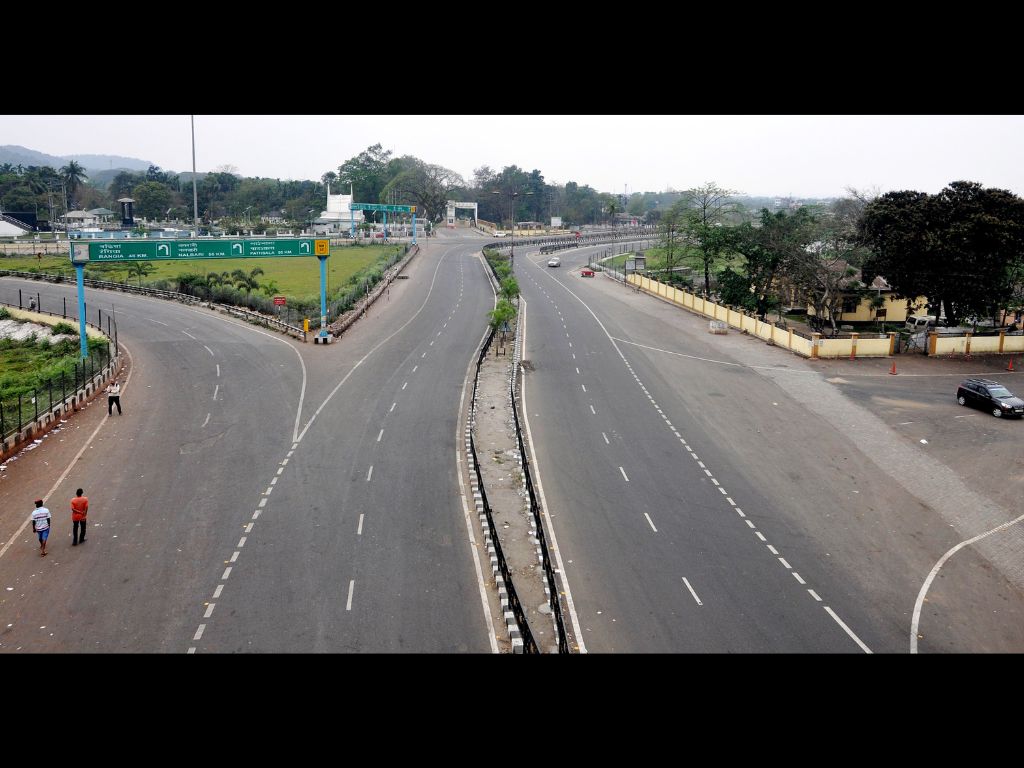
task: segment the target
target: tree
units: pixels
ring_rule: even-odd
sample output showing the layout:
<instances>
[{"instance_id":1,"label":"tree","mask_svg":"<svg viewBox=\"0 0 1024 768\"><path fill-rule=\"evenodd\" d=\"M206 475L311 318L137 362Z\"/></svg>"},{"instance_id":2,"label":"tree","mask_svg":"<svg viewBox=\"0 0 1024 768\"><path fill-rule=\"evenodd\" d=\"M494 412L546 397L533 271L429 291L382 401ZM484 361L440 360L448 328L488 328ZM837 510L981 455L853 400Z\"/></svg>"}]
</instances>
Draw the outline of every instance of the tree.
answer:
<instances>
[{"instance_id":1,"label":"tree","mask_svg":"<svg viewBox=\"0 0 1024 768\"><path fill-rule=\"evenodd\" d=\"M442 166L429 164L410 156L406 156L397 160L403 169L382 188L380 195L381 200L393 198L404 201L402 204L416 204L417 214L425 220L440 220L454 189L464 186L465 182L459 174Z\"/></svg>"},{"instance_id":2,"label":"tree","mask_svg":"<svg viewBox=\"0 0 1024 768\"><path fill-rule=\"evenodd\" d=\"M768 307L777 300L773 293L777 278L786 274L794 259L798 258L813 240L812 217L806 208L801 208L789 215L784 210L774 213L762 208L759 227L753 227L749 222L732 228L731 248L745 258L744 270L753 294L756 312L763 320L766 316Z\"/></svg>"},{"instance_id":3,"label":"tree","mask_svg":"<svg viewBox=\"0 0 1024 768\"><path fill-rule=\"evenodd\" d=\"M60 170L68 194L68 198L65 202L70 210L70 201L73 200L75 192L78 188L88 177L83 166L72 159L67 165L63 166Z\"/></svg>"},{"instance_id":4,"label":"tree","mask_svg":"<svg viewBox=\"0 0 1024 768\"><path fill-rule=\"evenodd\" d=\"M687 210L686 228L691 240L700 254L703 265L705 280L704 295L708 296L711 266L720 253L724 243L723 239L716 230L721 227L727 214L733 211L735 207L730 198L739 192L722 188L713 182L708 182L703 185L686 191L681 200Z\"/></svg>"},{"instance_id":5,"label":"tree","mask_svg":"<svg viewBox=\"0 0 1024 768\"><path fill-rule=\"evenodd\" d=\"M152 273L156 268L152 263L145 261L138 261L129 263L128 272L128 276L137 275L139 279L139 286L142 287L142 278Z\"/></svg>"},{"instance_id":6,"label":"tree","mask_svg":"<svg viewBox=\"0 0 1024 768\"><path fill-rule=\"evenodd\" d=\"M156 219L162 217L171 205L174 193L163 184L155 181L149 181L138 185L132 191L131 197L135 200L134 210L137 215L149 219Z\"/></svg>"},{"instance_id":7,"label":"tree","mask_svg":"<svg viewBox=\"0 0 1024 768\"><path fill-rule=\"evenodd\" d=\"M519 287L516 279L512 276L508 276L502 280L500 286L503 297L511 302L513 298L519 295Z\"/></svg>"},{"instance_id":8,"label":"tree","mask_svg":"<svg viewBox=\"0 0 1024 768\"><path fill-rule=\"evenodd\" d=\"M379 200L381 192L389 179L386 174L388 162L392 153L383 149L381 144L377 143L358 155L344 162L338 169L338 182L353 186L357 201Z\"/></svg>"},{"instance_id":9,"label":"tree","mask_svg":"<svg viewBox=\"0 0 1024 768\"><path fill-rule=\"evenodd\" d=\"M660 237L658 246L663 252L662 264L666 274L666 282L673 283L674 269L682 260L684 249L682 238L685 208L682 204L677 202L660 219Z\"/></svg>"},{"instance_id":10,"label":"tree","mask_svg":"<svg viewBox=\"0 0 1024 768\"><path fill-rule=\"evenodd\" d=\"M260 267L255 267L247 274L241 269L236 269L231 273L231 277L237 287L243 290L248 294L254 290L259 288L259 283L256 279L257 275L263 275L264 273Z\"/></svg>"}]
</instances>

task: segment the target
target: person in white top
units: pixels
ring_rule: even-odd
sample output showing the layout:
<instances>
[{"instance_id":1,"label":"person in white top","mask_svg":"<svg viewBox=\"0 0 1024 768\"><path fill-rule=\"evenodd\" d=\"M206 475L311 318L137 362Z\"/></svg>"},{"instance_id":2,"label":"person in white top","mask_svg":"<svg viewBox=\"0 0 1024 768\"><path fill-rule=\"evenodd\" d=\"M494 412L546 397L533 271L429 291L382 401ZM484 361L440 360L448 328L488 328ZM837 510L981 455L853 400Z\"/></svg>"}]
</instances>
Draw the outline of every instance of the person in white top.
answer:
<instances>
[{"instance_id":1,"label":"person in white top","mask_svg":"<svg viewBox=\"0 0 1024 768\"><path fill-rule=\"evenodd\" d=\"M50 524L51 516L50 512L43 504L43 499L36 499L34 503L36 506L31 515L33 530L38 536L40 543L40 552L41 556L47 556L46 547L47 541L50 531Z\"/></svg>"},{"instance_id":2,"label":"person in white top","mask_svg":"<svg viewBox=\"0 0 1024 768\"><path fill-rule=\"evenodd\" d=\"M116 405L120 416L122 412L119 398L120 392L120 384L115 378L107 388L108 396L108 416L113 414L112 413L113 406Z\"/></svg>"}]
</instances>

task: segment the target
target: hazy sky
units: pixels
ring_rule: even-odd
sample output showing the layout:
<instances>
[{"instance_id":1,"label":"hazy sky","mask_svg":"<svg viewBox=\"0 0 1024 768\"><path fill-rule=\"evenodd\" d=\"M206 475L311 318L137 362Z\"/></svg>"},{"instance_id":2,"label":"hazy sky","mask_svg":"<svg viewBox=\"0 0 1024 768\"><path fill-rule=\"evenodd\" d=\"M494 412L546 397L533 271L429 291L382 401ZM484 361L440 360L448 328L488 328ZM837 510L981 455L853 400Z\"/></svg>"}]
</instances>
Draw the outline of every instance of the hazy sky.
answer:
<instances>
[{"instance_id":1,"label":"hazy sky","mask_svg":"<svg viewBox=\"0 0 1024 768\"><path fill-rule=\"evenodd\" d=\"M662 191L669 187L683 189L709 181L749 194L829 197L842 195L845 187L913 190L933 193L954 180L970 180L1024 194L1024 116L523 116L394 116L195 116L197 170L203 172L231 164L241 175L313 180L377 142L398 156L408 154L448 167L469 179L474 169L487 164L495 171L513 163L528 171L539 168L548 182L576 181L606 192ZM115 154L143 159L178 172L192 169L190 116L0 116L0 145L19 145L50 154Z\"/></svg>"}]
</instances>

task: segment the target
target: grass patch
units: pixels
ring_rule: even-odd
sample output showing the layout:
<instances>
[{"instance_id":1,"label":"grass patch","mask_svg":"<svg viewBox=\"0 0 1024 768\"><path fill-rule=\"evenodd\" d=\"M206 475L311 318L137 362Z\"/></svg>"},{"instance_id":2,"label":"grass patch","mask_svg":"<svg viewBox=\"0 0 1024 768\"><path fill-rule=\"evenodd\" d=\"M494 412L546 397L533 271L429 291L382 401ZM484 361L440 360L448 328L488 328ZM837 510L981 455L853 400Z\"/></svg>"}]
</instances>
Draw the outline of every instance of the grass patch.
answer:
<instances>
[{"instance_id":1,"label":"grass patch","mask_svg":"<svg viewBox=\"0 0 1024 768\"><path fill-rule=\"evenodd\" d=\"M73 384L76 364L80 362L78 339L66 339L51 343L50 339L16 341L4 338L0 341L0 398L7 413L11 399L16 400L19 395L31 397L33 390L46 390L48 380L58 387L62 371L69 390ZM100 339L88 339L89 355L95 356L94 363L99 368L99 358L105 359L107 341Z\"/></svg>"}]
</instances>

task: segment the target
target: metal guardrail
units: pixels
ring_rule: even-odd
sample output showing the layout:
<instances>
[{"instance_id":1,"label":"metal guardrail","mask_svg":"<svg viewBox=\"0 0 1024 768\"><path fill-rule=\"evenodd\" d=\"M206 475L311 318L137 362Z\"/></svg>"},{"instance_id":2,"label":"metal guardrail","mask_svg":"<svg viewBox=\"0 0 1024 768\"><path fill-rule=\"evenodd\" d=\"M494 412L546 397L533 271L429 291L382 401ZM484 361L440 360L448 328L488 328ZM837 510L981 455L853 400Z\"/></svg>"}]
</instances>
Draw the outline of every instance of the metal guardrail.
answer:
<instances>
[{"instance_id":1,"label":"metal guardrail","mask_svg":"<svg viewBox=\"0 0 1024 768\"><path fill-rule=\"evenodd\" d=\"M530 654L540 654L539 649L530 629L524 610L515 589L511 571L503 553L491 509L488 502L473 438L473 429L470 428L470 448L485 515L490 529L491 539L508 594L509 604L515 616L523 641L524 652ZM497 330L493 327L482 346L478 358L471 402L470 418L475 420L478 382L482 362Z\"/></svg>"},{"instance_id":2,"label":"metal guardrail","mask_svg":"<svg viewBox=\"0 0 1024 768\"><path fill-rule=\"evenodd\" d=\"M113 290L147 296L153 296L177 301L188 304L198 304L207 303L224 311L288 333L294 333L306 342L306 334L302 329L279 320L232 305L212 302L194 295L143 287L122 283L84 278L83 284L94 288ZM25 279L42 280L53 283L75 283L75 278L48 273L24 272L13 270L0 270L0 275L17 277Z\"/></svg>"}]
</instances>

